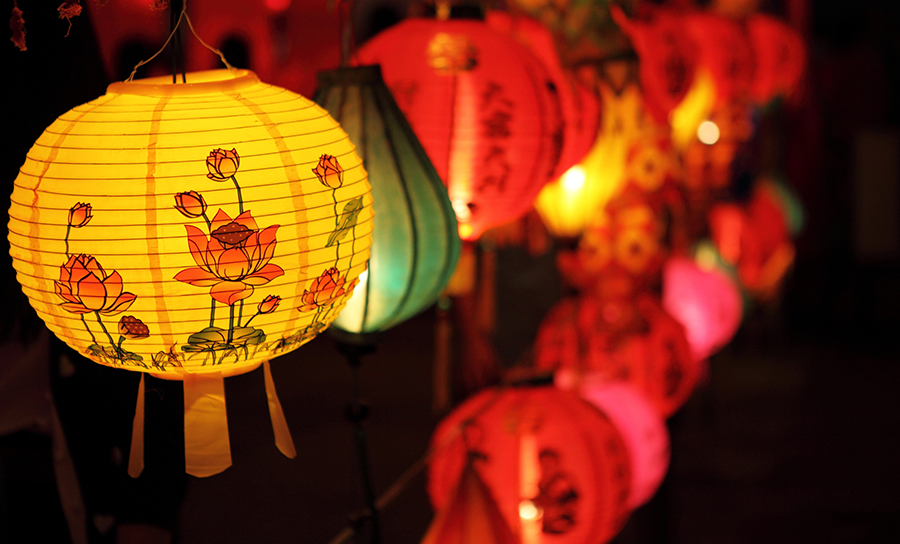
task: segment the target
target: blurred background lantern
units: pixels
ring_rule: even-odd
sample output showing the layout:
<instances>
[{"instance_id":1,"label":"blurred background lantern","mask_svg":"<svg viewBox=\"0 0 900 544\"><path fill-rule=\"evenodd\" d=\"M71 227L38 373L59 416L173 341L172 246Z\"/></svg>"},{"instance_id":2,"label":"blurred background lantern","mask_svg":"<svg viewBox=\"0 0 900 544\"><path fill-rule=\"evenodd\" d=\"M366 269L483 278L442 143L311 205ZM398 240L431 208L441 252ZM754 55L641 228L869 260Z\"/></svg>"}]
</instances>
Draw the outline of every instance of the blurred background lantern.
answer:
<instances>
[{"instance_id":1,"label":"blurred background lantern","mask_svg":"<svg viewBox=\"0 0 900 544\"><path fill-rule=\"evenodd\" d=\"M543 370L554 371L564 370L575 377L567 382L576 388L583 380L601 382L622 382L632 385L650 400L659 414L665 417L672 415L689 397L702 372L702 365L693 358L683 327L649 295L644 294L634 297L600 299L590 296L561 300L547 315L541 324L534 346L535 366Z\"/></svg>"},{"instance_id":2,"label":"blurred background lantern","mask_svg":"<svg viewBox=\"0 0 900 544\"><path fill-rule=\"evenodd\" d=\"M632 142L655 132L653 122L645 113L642 95L636 85L628 82L633 78L633 65L622 62L614 62L603 67L604 73L598 87L602 110L600 129L593 146L580 163L570 168L558 179L546 185L537 196L534 205L550 233L559 238L576 237L582 233L607 202L620 192L624 184L626 158Z\"/></svg>"},{"instance_id":3,"label":"blurred background lantern","mask_svg":"<svg viewBox=\"0 0 900 544\"><path fill-rule=\"evenodd\" d=\"M628 19L620 7L614 5L610 10L611 16L630 40L640 60L640 74L641 88L649 111L659 123L667 123L670 113L683 99L691 86L698 60L698 49L685 32L683 20L676 13L664 8L653 8L645 4L639 11L639 17L635 19Z\"/></svg>"},{"instance_id":4,"label":"blurred background lantern","mask_svg":"<svg viewBox=\"0 0 900 544\"><path fill-rule=\"evenodd\" d=\"M581 397L598 408L607 415L624 440L629 456L632 476L628 504L629 508L634 509L646 503L656 492L665 477L669 465L670 453L670 441L665 422L655 409L652 403L639 391L633 387L625 384L600 381L583 380L578 391ZM562 375L558 374L555 379L559 381Z\"/></svg>"},{"instance_id":5,"label":"blurred background lantern","mask_svg":"<svg viewBox=\"0 0 900 544\"><path fill-rule=\"evenodd\" d=\"M347 133L370 176L374 204L374 229L368 269L362 273L354 294L334 323L337 328L352 334L367 334L384 330L411 317L433 303L450 278L459 255L460 244L455 216L449 202L447 191L383 81L379 65L339 69L319 73L319 87L313 99L333 116Z\"/></svg>"},{"instance_id":6,"label":"blurred background lantern","mask_svg":"<svg viewBox=\"0 0 900 544\"><path fill-rule=\"evenodd\" d=\"M788 221L777 192L767 189L768 184L756 184L747 202L724 202L716 205L709 211L709 225L711 237L723 259L735 267L742 287L755 297L764 300L771 299L776 295L784 277L793 264L795 249L791 239Z\"/></svg>"},{"instance_id":7,"label":"blurred background lantern","mask_svg":"<svg viewBox=\"0 0 900 544\"><path fill-rule=\"evenodd\" d=\"M457 483L446 502L436 514L434 519L420 544L452 544L467 543L492 544L521 544L508 525L490 491L479 475L474 466L474 457L470 457L464 467Z\"/></svg>"},{"instance_id":8,"label":"blurred background lantern","mask_svg":"<svg viewBox=\"0 0 900 544\"><path fill-rule=\"evenodd\" d=\"M702 69L710 74L714 83L716 102L720 104L737 99L745 99L753 79L754 61L749 39L738 22L714 13L702 11L692 11L679 16L685 32L694 43L697 51L698 72Z\"/></svg>"},{"instance_id":9,"label":"blurred background lantern","mask_svg":"<svg viewBox=\"0 0 900 544\"><path fill-rule=\"evenodd\" d=\"M683 325L694 360L706 359L727 344L738 330L743 316L743 301L737 281L715 263L715 257L708 254L716 250L708 246L701 246L692 258L681 256L672 256L663 264L662 293L663 308Z\"/></svg>"},{"instance_id":10,"label":"blurred background lantern","mask_svg":"<svg viewBox=\"0 0 900 544\"><path fill-rule=\"evenodd\" d=\"M777 96L788 96L798 89L806 65L806 47L800 34L781 20L765 14L756 13L747 18L746 25L754 55L755 70L750 90L751 97L759 104L766 104Z\"/></svg>"},{"instance_id":11,"label":"blurred background lantern","mask_svg":"<svg viewBox=\"0 0 900 544\"><path fill-rule=\"evenodd\" d=\"M438 450L428 467L428 493L434 507L439 511L445 506L471 455L475 458L474 465L490 490L508 524L524 544L569 543L599 544L609 541L621 528L629 514L628 500L631 478L627 449L620 434L604 414L572 393L549 386L518 386L509 388L485 390L460 405L439 424L432 437L432 445Z\"/></svg>"},{"instance_id":12,"label":"blurred background lantern","mask_svg":"<svg viewBox=\"0 0 900 544\"><path fill-rule=\"evenodd\" d=\"M462 240L476 240L484 230L501 225L523 216L531 207L534 197L555 171L562 149L563 130L559 103L555 93L551 93L552 81L540 61L521 44L495 31L478 18L451 18L447 20L411 18L383 31L361 47L357 56L360 64L380 64L386 82L448 189Z\"/></svg>"},{"instance_id":13,"label":"blurred background lantern","mask_svg":"<svg viewBox=\"0 0 900 544\"><path fill-rule=\"evenodd\" d=\"M367 176L351 142L333 119L312 102L287 90L261 83L253 72L220 70L187 74L188 84L171 84L171 76L111 84L104 96L61 115L33 145L14 185L8 237L18 278L37 313L63 342L98 363L185 382L185 436L188 473L199 475L215 474L230 465L222 377L251 371L270 358L296 348L313 338L337 316L366 266L372 226L372 204Z\"/></svg>"}]
</instances>

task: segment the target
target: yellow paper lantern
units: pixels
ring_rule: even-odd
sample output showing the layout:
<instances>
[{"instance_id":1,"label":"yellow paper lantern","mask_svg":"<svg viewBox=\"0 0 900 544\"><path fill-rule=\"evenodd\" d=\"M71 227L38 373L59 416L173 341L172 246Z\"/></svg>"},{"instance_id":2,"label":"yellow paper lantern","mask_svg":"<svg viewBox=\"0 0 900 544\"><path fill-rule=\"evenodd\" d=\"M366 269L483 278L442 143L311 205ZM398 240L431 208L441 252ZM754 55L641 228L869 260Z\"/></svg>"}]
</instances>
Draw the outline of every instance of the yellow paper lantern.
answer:
<instances>
[{"instance_id":1,"label":"yellow paper lantern","mask_svg":"<svg viewBox=\"0 0 900 544\"><path fill-rule=\"evenodd\" d=\"M361 161L346 134L324 110L300 95L260 82L253 72L219 70L187 74L187 84L172 84L169 76L111 84L104 96L61 115L36 141L16 179L10 208L9 239L17 277L39 316L69 346L98 363L185 381L186 441L193 411L206 404L225 407L221 377L248 372L274 356L295 349L326 328L342 308L367 263L372 221L370 187Z\"/></svg>"}]
</instances>

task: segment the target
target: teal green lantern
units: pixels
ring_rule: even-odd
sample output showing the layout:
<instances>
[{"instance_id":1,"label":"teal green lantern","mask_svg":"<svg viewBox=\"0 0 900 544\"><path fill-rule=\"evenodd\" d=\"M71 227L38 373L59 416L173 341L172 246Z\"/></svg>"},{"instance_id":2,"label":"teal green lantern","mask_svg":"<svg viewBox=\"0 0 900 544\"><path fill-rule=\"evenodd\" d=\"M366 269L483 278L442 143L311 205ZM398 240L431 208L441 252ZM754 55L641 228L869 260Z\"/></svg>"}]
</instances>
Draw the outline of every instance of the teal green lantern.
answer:
<instances>
[{"instance_id":1,"label":"teal green lantern","mask_svg":"<svg viewBox=\"0 0 900 544\"><path fill-rule=\"evenodd\" d=\"M314 100L338 121L354 143L368 173L372 189L374 215L373 238L368 270L361 275L352 297L333 324L339 330L358 335L383 331L419 313L435 301L454 270L460 251L457 223L446 189L425 152L382 79L380 66L374 65L320 72Z\"/></svg>"}]
</instances>

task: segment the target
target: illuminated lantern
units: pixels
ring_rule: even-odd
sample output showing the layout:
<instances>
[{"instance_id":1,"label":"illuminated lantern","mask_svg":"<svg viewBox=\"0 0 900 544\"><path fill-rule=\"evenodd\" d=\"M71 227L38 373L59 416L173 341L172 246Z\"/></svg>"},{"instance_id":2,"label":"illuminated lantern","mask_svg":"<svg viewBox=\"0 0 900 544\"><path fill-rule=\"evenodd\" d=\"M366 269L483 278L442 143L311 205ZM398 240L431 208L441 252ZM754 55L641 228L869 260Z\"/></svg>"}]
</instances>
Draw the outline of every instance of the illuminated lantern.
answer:
<instances>
[{"instance_id":1,"label":"illuminated lantern","mask_svg":"<svg viewBox=\"0 0 900 544\"><path fill-rule=\"evenodd\" d=\"M599 101L593 93L575 81L574 76L563 69L553 36L546 27L536 20L525 16L514 16L502 11L492 10L487 13L485 20L490 27L519 41L538 57L547 69L555 90L558 95L564 122L563 147L559 161L554 172L553 178L557 178L579 162L591 148L596 138L600 120Z\"/></svg>"},{"instance_id":2,"label":"illuminated lantern","mask_svg":"<svg viewBox=\"0 0 900 544\"><path fill-rule=\"evenodd\" d=\"M784 276L793 263L795 252L785 214L775 192L767 189L765 184L759 184L754 189L749 201L744 204L730 203L717 204L709 212L710 234L718 250L725 261L735 266L742 286L752 294L763 299L768 299L775 295Z\"/></svg>"},{"instance_id":3,"label":"illuminated lantern","mask_svg":"<svg viewBox=\"0 0 900 544\"><path fill-rule=\"evenodd\" d=\"M740 25L736 22L723 16L701 11L696 11L680 16L682 23L691 40L696 44L698 55L698 63L711 74L715 85L716 99L718 103L724 103L745 95L749 90L753 76L754 67L753 54L749 40Z\"/></svg>"},{"instance_id":4,"label":"illuminated lantern","mask_svg":"<svg viewBox=\"0 0 900 544\"><path fill-rule=\"evenodd\" d=\"M668 469L670 457L670 446L668 432L664 421L647 398L635 388L624 384L583 380L579 390L580 396L598 408L607 415L624 439L631 463L632 480L628 502L629 508L634 509L646 503L656 492L663 480Z\"/></svg>"},{"instance_id":5,"label":"illuminated lantern","mask_svg":"<svg viewBox=\"0 0 900 544\"><path fill-rule=\"evenodd\" d=\"M669 114L683 99L691 86L697 63L697 49L684 30L684 23L679 15L664 9L645 9L646 17L642 19L629 20L618 6L613 6L610 10L613 19L630 39L640 59L640 77L642 89L649 109L658 122L667 122Z\"/></svg>"},{"instance_id":6,"label":"illuminated lantern","mask_svg":"<svg viewBox=\"0 0 900 544\"><path fill-rule=\"evenodd\" d=\"M602 299L586 296L561 301L548 313L539 328L534 348L536 367L545 370L564 370L575 375L575 379L569 383L578 385L582 380L604 382L622 382L632 385L650 400L659 414L667 418L686 401L701 374L702 366L693 358L683 327L649 295L640 295L634 298L618 298Z\"/></svg>"},{"instance_id":7,"label":"illuminated lantern","mask_svg":"<svg viewBox=\"0 0 900 544\"><path fill-rule=\"evenodd\" d=\"M415 18L405 20L374 37L359 50L357 57L361 64L380 64L385 80L446 186L459 223L460 237L465 240L476 240L484 230L512 221L527 213L540 188L550 179L560 156L563 136L559 103L548 91L551 81L540 61L521 44L493 30L480 20L466 19L443 20Z\"/></svg>"},{"instance_id":8,"label":"illuminated lantern","mask_svg":"<svg viewBox=\"0 0 900 544\"><path fill-rule=\"evenodd\" d=\"M579 164L569 169L561 178L546 185L539 194L534 205L550 233L558 237L574 237L580 235L594 219L598 212L615 196L620 193L625 184L625 173L627 156L634 142L657 132L657 127L646 115L642 96L636 84L629 84L619 91L614 90L611 85L602 84L599 88L603 112L600 131L592 148Z\"/></svg>"},{"instance_id":9,"label":"illuminated lantern","mask_svg":"<svg viewBox=\"0 0 900 544\"><path fill-rule=\"evenodd\" d=\"M372 226L372 203L366 174L351 142L333 119L312 102L287 90L261 83L253 72L220 70L187 74L188 84L171 84L171 76L111 84L104 96L61 115L31 148L16 180L10 210L9 237L12 258L25 294L47 326L73 349L100 364L184 381L186 461L189 474L211 475L230 466L222 377L249 372L265 361L271 407L277 404L266 361L308 342L336 318L366 266Z\"/></svg>"},{"instance_id":10,"label":"illuminated lantern","mask_svg":"<svg viewBox=\"0 0 900 544\"><path fill-rule=\"evenodd\" d=\"M694 259L675 255L666 261L663 267L663 283L662 302L665 309L683 325L695 360L705 359L716 352L731 340L740 325L743 313L743 301L739 286L732 277L714 264L715 256L711 259L705 254L713 248L701 248Z\"/></svg>"},{"instance_id":11,"label":"illuminated lantern","mask_svg":"<svg viewBox=\"0 0 900 544\"><path fill-rule=\"evenodd\" d=\"M438 511L421 544L452 544L467 543L492 544L521 544L509 527L490 491L481 478L471 459L465 465L457 483L443 507Z\"/></svg>"},{"instance_id":12,"label":"illuminated lantern","mask_svg":"<svg viewBox=\"0 0 900 544\"><path fill-rule=\"evenodd\" d=\"M463 403L439 424L431 440L436 450L428 469L428 493L434 507L439 511L444 507L469 458L474 455L474 465L496 501L504 518L523 544L571 543L600 544L607 542L619 531L630 512L628 501L631 474L626 446L619 432L603 413L573 394L551 386L525 387L485 390Z\"/></svg>"},{"instance_id":13,"label":"illuminated lantern","mask_svg":"<svg viewBox=\"0 0 900 544\"><path fill-rule=\"evenodd\" d=\"M788 95L797 88L803 75L806 59L806 48L802 37L793 29L783 22L771 16L758 13L748 17L746 25L755 58L755 71L750 91L752 97L758 104L765 104L779 95Z\"/></svg>"},{"instance_id":14,"label":"illuminated lantern","mask_svg":"<svg viewBox=\"0 0 900 544\"><path fill-rule=\"evenodd\" d=\"M455 217L444 186L384 83L378 65L319 72L319 85L314 100L335 118L353 141L370 177L374 204L374 230L368 270L363 273L353 296L334 324L339 329L355 334L382 331L418 313L435 300L453 272L459 253L460 245Z\"/></svg>"}]
</instances>

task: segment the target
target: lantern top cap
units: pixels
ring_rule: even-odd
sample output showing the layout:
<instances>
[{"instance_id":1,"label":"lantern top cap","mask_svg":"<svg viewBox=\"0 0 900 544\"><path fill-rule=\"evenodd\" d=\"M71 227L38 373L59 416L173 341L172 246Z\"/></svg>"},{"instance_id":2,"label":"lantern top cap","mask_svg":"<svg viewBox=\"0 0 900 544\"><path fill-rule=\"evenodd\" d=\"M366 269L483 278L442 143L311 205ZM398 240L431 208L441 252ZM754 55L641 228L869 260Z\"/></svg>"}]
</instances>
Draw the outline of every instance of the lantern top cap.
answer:
<instances>
[{"instance_id":1,"label":"lantern top cap","mask_svg":"<svg viewBox=\"0 0 900 544\"><path fill-rule=\"evenodd\" d=\"M128 82L116 82L109 85L106 93L128 95L136 95L157 97L178 96L192 96L214 94L233 93L260 83L259 79L255 73L248 70L239 69L233 70L222 69L186 73L187 83L173 83L170 75L147 78Z\"/></svg>"}]
</instances>

